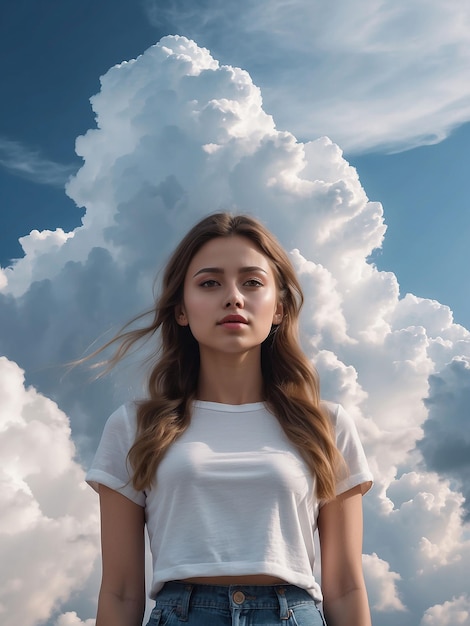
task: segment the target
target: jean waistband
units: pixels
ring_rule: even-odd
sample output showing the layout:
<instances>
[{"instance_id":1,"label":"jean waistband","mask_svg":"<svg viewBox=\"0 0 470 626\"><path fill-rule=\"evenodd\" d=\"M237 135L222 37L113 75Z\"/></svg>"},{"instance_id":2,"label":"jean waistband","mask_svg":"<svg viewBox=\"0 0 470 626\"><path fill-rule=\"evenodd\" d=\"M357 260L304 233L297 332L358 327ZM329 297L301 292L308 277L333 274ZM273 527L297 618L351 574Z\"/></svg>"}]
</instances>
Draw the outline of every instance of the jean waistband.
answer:
<instances>
[{"instance_id":1,"label":"jean waistband","mask_svg":"<svg viewBox=\"0 0 470 626\"><path fill-rule=\"evenodd\" d=\"M237 609L279 609L281 619L289 619L289 608L301 604L314 602L308 591L295 586L286 584L267 586L269 585L217 585L195 584L175 581L171 581L166 583L158 593L156 598L158 605L170 605L176 607L176 611L180 619L186 619L190 606L232 610Z\"/></svg>"}]
</instances>

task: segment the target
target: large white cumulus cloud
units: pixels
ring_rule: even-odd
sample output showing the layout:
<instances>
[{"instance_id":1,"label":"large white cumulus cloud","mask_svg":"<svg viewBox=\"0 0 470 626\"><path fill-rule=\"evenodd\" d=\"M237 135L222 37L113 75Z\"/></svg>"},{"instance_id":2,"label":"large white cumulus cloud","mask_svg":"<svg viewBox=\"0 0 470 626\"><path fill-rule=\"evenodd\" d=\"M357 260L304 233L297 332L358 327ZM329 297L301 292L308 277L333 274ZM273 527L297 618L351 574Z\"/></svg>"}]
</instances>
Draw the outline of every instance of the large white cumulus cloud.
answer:
<instances>
[{"instance_id":1,"label":"large white cumulus cloud","mask_svg":"<svg viewBox=\"0 0 470 626\"><path fill-rule=\"evenodd\" d=\"M88 463L107 415L119 403L141 393L142 373L133 365L124 365L104 381L90 383L82 369L63 377L59 364L78 356L96 338L150 305L154 274L185 230L204 214L220 209L254 213L272 229L290 252L306 292L301 332L305 348L320 370L324 396L341 401L357 420L376 479L375 489L365 500L365 569L370 581L375 624L413 626L442 610L454 611L453 598L463 597L469 573L469 539L461 520L465 499L461 492L464 475L434 462L444 457L432 434L451 416L453 443L464 419L458 409L464 402L458 381L467 380L470 332L455 324L447 306L409 294L402 298L395 275L379 271L367 261L371 252L381 245L386 230L380 203L369 202L355 170L346 162L339 147L324 137L305 143L276 128L273 118L264 111L260 91L245 71L218 63L207 50L182 37L166 37L135 60L115 66L101 80L101 90L92 100L97 126L76 141L84 165L67 186L67 193L86 210L82 226L72 233L33 233L22 240L26 256L3 274L4 285L0 298L0 350L26 370L27 381L55 400L70 417L73 437L82 461ZM79 620L68 605L60 619L65 623ZM453 409L438 395L444 387L453 394ZM23 520L35 519L32 509Z\"/></svg>"}]
</instances>

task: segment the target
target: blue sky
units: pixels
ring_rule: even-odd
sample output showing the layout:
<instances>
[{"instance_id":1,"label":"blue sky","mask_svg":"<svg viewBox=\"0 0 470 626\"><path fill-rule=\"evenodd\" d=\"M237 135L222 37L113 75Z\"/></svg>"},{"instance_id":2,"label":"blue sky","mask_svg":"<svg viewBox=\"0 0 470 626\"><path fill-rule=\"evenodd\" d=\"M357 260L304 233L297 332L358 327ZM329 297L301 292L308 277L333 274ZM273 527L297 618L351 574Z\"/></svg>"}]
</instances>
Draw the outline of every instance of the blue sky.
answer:
<instances>
[{"instance_id":1,"label":"blue sky","mask_svg":"<svg viewBox=\"0 0 470 626\"><path fill-rule=\"evenodd\" d=\"M323 397L341 402L356 420L376 482L365 500L364 568L375 626L470 626L470 528L470 429L470 316L467 284L469 211L466 189L470 139L470 9L458 0L335 2L312 0L206 0L44 2L7 3L0 25L4 94L0 119L0 489L0 564L0 601L6 626L93 626L99 580L99 527L97 498L82 482L106 419L119 404L142 395L142 371L132 359L98 382L80 367L65 375L63 365L151 304L154 275L184 231L202 215L223 206L257 214L288 248L306 294L301 330L305 349L319 370Z\"/></svg>"},{"instance_id":2,"label":"blue sky","mask_svg":"<svg viewBox=\"0 0 470 626\"><path fill-rule=\"evenodd\" d=\"M389 155L381 154L351 155L348 160L357 168L362 183L370 199L382 201L388 229L382 249L373 256L379 268L392 271L397 275L402 293L411 292L422 297L435 299L451 307L456 321L469 328L470 316L470 293L466 280L466 270L470 262L470 202L465 186L470 158L470 124L465 124L454 131L447 139L436 145L418 147L408 151Z\"/></svg>"},{"instance_id":3,"label":"blue sky","mask_svg":"<svg viewBox=\"0 0 470 626\"><path fill-rule=\"evenodd\" d=\"M0 217L0 263L4 266L12 259L23 254L17 239L34 229L71 228L79 224L82 212L63 192L60 179L81 165L74 151L75 138L94 124L89 99L99 88L99 77L115 64L140 54L174 27L168 14L150 20L144 3L119 0L115 2L36 2L28 0L8 4L3 10L0 35L1 57L8 60L3 78L5 96L1 101L0 132L0 184L2 209ZM470 328L470 297L466 284L466 269L469 263L470 208L466 186L470 147L470 126L464 124L452 132L449 138L439 143L392 154L367 147L345 152L345 156L356 168L369 199L383 203L388 230L383 247L373 258L379 268L393 271L398 277L403 294L409 291L419 296L435 299L450 306L457 322ZM12 158L12 146L7 143L20 144L23 160L36 162L35 173L21 172L18 163L5 166ZM252 58L253 75L263 72L263 82L269 82L269 74ZM225 51L226 61L238 65L237 52L235 48L231 55ZM63 166L63 172L53 173L54 166ZM205 35L201 39L213 39Z\"/></svg>"}]
</instances>

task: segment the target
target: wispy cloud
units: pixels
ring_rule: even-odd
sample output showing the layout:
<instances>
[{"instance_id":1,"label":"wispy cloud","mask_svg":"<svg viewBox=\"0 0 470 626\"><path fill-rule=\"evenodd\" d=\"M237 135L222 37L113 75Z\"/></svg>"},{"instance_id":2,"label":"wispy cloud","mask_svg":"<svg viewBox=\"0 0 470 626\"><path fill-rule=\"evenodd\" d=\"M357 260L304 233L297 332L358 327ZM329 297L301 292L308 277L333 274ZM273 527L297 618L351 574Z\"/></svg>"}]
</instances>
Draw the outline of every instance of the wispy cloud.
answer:
<instances>
[{"instance_id":1,"label":"wispy cloud","mask_svg":"<svg viewBox=\"0 0 470 626\"><path fill-rule=\"evenodd\" d=\"M0 137L0 165L14 174L40 184L63 187L69 178L78 170L76 165L58 163L46 158L38 151L30 148L19 142Z\"/></svg>"},{"instance_id":2,"label":"wispy cloud","mask_svg":"<svg viewBox=\"0 0 470 626\"><path fill-rule=\"evenodd\" d=\"M273 115L279 128L288 129L303 140L327 135L347 152L359 153L372 150L397 151L441 141L456 127L470 120L470 82L467 77L470 64L470 4L454 0L444 3L440 0L410 0L406 3L374 2L353 3L348 0L327 3L320 0L242 0L232 4L222 0L206 0L196 5L189 0L145 0L144 7L151 23L189 37L210 49L221 62L246 68L262 90L265 109Z\"/></svg>"}]
</instances>

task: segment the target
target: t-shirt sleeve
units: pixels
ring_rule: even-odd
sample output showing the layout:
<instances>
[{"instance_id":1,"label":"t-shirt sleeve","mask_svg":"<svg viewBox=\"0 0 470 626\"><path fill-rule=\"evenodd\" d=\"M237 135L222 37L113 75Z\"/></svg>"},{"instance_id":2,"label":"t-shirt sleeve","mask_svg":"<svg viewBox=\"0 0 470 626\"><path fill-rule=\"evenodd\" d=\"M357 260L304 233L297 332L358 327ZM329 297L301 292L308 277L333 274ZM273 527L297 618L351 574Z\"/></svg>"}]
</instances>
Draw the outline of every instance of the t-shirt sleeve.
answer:
<instances>
[{"instance_id":1,"label":"t-shirt sleeve","mask_svg":"<svg viewBox=\"0 0 470 626\"><path fill-rule=\"evenodd\" d=\"M373 483L373 479L362 444L360 440L356 425L353 419L345 410L341 405L329 405L328 409L331 415L335 427L336 435L336 444L345 461L346 466L337 484L336 494L339 495L360 484L363 496L370 489Z\"/></svg>"},{"instance_id":2,"label":"t-shirt sleeve","mask_svg":"<svg viewBox=\"0 0 470 626\"><path fill-rule=\"evenodd\" d=\"M105 425L99 445L92 463L86 475L86 481L95 491L99 492L99 486L103 485L121 493L135 503L141 506L145 506L145 493L137 491L133 488L131 481L131 470L127 456L130 448L134 442L136 429L135 414L124 404L110 416Z\"/></svg>"}]
</instances>

